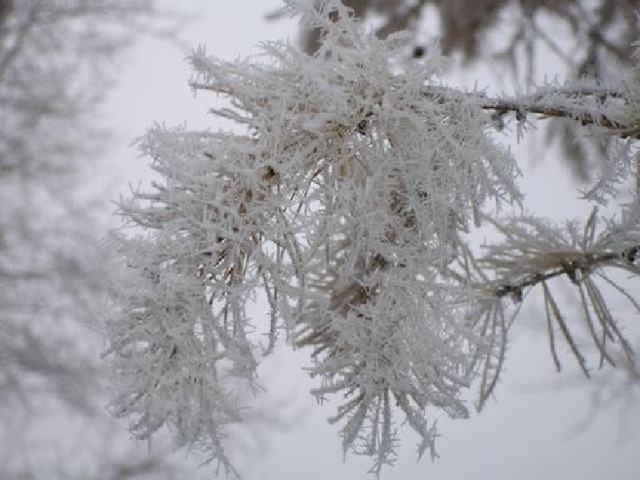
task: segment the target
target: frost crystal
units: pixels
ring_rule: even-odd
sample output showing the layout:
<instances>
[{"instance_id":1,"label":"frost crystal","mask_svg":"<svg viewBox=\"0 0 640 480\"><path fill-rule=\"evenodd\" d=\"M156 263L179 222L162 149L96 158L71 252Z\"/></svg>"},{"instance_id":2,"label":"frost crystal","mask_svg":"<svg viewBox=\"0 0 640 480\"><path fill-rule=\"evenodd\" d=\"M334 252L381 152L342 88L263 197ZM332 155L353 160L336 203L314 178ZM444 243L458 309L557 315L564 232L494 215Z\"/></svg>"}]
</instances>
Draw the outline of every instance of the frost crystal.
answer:
<instances>
[{"instance_id":1,"label":"frost crystal","mask_svg":"<svg viewBox=\"0 0 640 480\"><path fill-rule=\"evenodd\" d=\"M154 127L140 143L163 180L151 193L136 192L133 199L120 203L124 217L138 227L135 235L117 240L133 281L119 292L121 309L110 325L110 352L120 382L120 393L112 405L116 413L134 418L132 431L143 439L165 424L176 430L187 443L204 447L213 459L231 468L224 450L225 427L242 419L237 399L245 386L254 387L259 358L273 349L278 332L285 331L295 346L312 346L315 363L311 373L323 380L314 393L320 398L339 392L344 400L333 420L343 420L343 447L376 457L374 471L394 460L396 417L399 413L422 438L419 452L434 451L435 428L424 417L429 406L441 409L454 418L468 415L459 393L470 383L477 351L484 343L463 312L476 297L463 283L442 276L459 247L459 235L485 201L511 202L520 198L513 181L518 172L508 153L491 141L490 118L482 109L481 96L468 95L436 85L441 61L434 52L404 70L392 63L404 44L400 34L382 41L367 33L340 2L290 1L289 8L308 23L323 30L322 45L312 57L284 44L265 44L263 57L231 63L208 57L202 48L192 55L193 89L213 92L228 99L228 107L213 111L243 127L242 133L202 132ZM260 292L269 304L271 319L250 318L246 308ZM254 330L269 332L269 345L265 348Z\"/></svg>"}]
</instances>

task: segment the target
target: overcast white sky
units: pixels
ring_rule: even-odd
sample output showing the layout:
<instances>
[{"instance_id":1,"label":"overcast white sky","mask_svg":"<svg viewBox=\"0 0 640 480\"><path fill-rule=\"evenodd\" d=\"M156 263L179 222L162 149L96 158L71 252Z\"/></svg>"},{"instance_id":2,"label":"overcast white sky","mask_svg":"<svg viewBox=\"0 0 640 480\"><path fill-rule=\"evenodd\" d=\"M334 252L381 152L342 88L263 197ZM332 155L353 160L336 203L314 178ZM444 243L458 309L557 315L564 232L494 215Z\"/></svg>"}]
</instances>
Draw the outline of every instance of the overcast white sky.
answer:
<instances>
[{"instance_id":1,"label":"overcast white sky","mask_svg":"<svg viewBox=\"0 0 640 480\"><path fill-rule=\"evenodd\" d=\"M621 423L626 421L604 404L589 427L580 428L589 415L591 385L584 386L569 356L565 356L566 373L556 374L543 331L544 317L539 305L528 305L512 335L507 364L495 401L491 401L485 411L469 420L439 420L441 436L439 446L440 459L433 463L426 459L416 463L414 439L405 434L397 467L383 471L383 478L451 480L466 478L500 480L535 479L630 480L640 478L640 410L635 413L635 427L625 439ZM333 411L330 405L316 406L308 391L313 384L302 371L306 356L286 353L276 357L263 368L263 377L268 393L257 400L259 408L282 416L283 426L261 426L261 440L238 446L240 466L247 479L282 480L313 480L366 478L370 460L351 456L343 463L337 427L326 424L325 417ZM195 98L186 83L190 72L185 61L186 52L159 40L149 39L140 43L126 58L120 84L108 106L119 146L113 150L112 160L121 172L122 184L149 178L145 159L139 159L135 150L125 146L132 138L142 135L153 122L163 122L170 126L186 122L190 127L218 129L214 118L206 114L210 100L203 97ZM204 44L210 54L229 59L255 52L259 41L296 36L293 21L266 22L263 15L279 6L278 0L237 0L226 2L210 0L165 1L168 8L187 9L198 17L182 31L182 38L190 45ZM549 167L531 168L527 162L522 163L532 197L540 213L570 214L575 207L565 174L553 159L547 159Z\"/></svg>"}]
</instances>

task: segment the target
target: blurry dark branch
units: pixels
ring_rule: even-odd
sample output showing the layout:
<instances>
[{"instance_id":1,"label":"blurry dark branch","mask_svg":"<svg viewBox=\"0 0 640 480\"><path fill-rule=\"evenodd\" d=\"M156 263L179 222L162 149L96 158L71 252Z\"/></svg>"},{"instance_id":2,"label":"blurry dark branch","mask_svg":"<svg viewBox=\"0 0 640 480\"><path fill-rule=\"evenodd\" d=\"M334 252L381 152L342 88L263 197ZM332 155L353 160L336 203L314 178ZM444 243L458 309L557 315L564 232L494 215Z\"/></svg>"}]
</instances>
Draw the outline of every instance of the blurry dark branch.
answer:
<instances>
[{"instance_id":1,"label":"blurry dark branch","mask_svg":"<svg viewBox=\"0 0 640 480\"><path fill-rule=\"evenodd\" d=\"M1 29L6 19L11 11L13 7L13 1L11 0L0 0L0 27Z\"/></svg>"},{"instance_id":2,"label":"blurry dark branch","mask_svg":"<svg viewBox=\"0 0 640 480\"><path fill-rule=\"evenodd\" d=\"M19 53L23 50L25 41L31 29L35 24L35 9L30 9L26 18L20 25L13 41L13 45L6 52L2 52L3 56L0 60L0 78L2 77L7 68ZM6 17L10 12L9 10L5 11L0 11L0 27L3 24ZM0 42L4 42L4 39L0 37Z\"/></svg>"},{"instance_id":3,"label":"blurry dark branch","mask_svg":"<svg viewBox=\"0 0 640 480\"><path fill-rule=\"evenodd\" d=\"M420 0L414 5L399 11L396 11L389 16L388 21L376 31L377 36L384 39L394 32L409 29L411 23L419 19L422 10L428 2L428 0Z\"/></svg>"}]
</instances>

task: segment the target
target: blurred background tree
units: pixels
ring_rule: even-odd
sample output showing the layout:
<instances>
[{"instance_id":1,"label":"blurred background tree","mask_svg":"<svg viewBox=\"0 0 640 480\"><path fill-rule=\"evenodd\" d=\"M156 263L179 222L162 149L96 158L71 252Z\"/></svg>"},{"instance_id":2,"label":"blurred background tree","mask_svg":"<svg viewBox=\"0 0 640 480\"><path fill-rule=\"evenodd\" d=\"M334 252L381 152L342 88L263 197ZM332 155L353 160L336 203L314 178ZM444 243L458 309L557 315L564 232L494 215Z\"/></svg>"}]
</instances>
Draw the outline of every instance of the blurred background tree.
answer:
<instances>
[{"instance_id":1,"label":"blurred background tree","mask_svg":"<svg viewBox=\"0 0 640 480\"><path fill-rule=\"evenodd\" d=\"M104 189L104 179L98 174L109 134L101 124L99 108L114 83L118 56L137 38L144 34L165 35L178 26L175 17L169 23L150 0L0 0L0 453L0 477L4 479L48 478L73 479L182 478L179 468L160 456L134 446L104 409L103 366L98 362L101 345L99 319L105 304L102 285L106 269L99 243L103 230L97 193Z\"/></svg>"}]
</instances>

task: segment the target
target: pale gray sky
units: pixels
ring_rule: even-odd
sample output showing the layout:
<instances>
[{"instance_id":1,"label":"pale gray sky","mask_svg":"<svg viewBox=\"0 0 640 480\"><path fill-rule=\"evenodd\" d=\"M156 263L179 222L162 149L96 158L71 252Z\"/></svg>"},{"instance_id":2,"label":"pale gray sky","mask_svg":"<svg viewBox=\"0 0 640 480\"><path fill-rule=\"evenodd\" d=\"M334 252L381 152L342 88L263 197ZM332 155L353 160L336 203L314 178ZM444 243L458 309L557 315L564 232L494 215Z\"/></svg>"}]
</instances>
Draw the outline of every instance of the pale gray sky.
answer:
<instances>
[{"instance_id":1,"label":"pale gray sky","mask_svg":"<svg viewBox=\"0 0 640 480\"><path fill-rule=\"evenodd\" d=\"M564 479L595 480L606 479L631 480L640 478L640 410L634 413L635 428L626 439L621 425L625 420L604 405L591 425L580 428L589 415L591 384L586 384L579 376L569 355L564 356L565 372L556 375L544 332L544 316L540 305L528 303L513 331L505 371L494 401L490 401L485 411L469 420L450 421L440 416L439 460L432 463L426 458L416 464L415 438L405 435L396 468L383 471L384 479L413 479L452 480L470 478L479 480ZM260 426L261 440L238 446L239 467L247 480L315 480L368 478L369 460L350 456L343 464L338 429L327 424L326 417L333 411L330 405L317 406L307 391L314 385L301 369L307 361L303 351L296 354L286 352L271 360L262 370L268 394L257 400L259 408L283 416L284 426ZM150 178L145 160L138 158L135 149L125 147L131 138L142 135L154 121L171 125L186 123L193 128L218 128L215 119L206 113L211 101L203 96L194 99L186 83L189 73L184 52L160 39L146 39L127 56L120 84L108 105L120 146L113 151L112 158L126 183ZM165 1L166 7L195 13L198 17L183 30L182 37L189 44L206 46L209 53L228 60L254 52L259 41L295 36L296 24L291 21L265 22L264 14L278 7L279 1L236 0L230 3L210 0ZM554 159L548 157L546 167L531 168L529 162L522 162L531 197L541 214L584 216L584 212L577 211L568 177ZM532 148L523 143L518 150L519 155Z\"/></svg>"}]
</instances>

